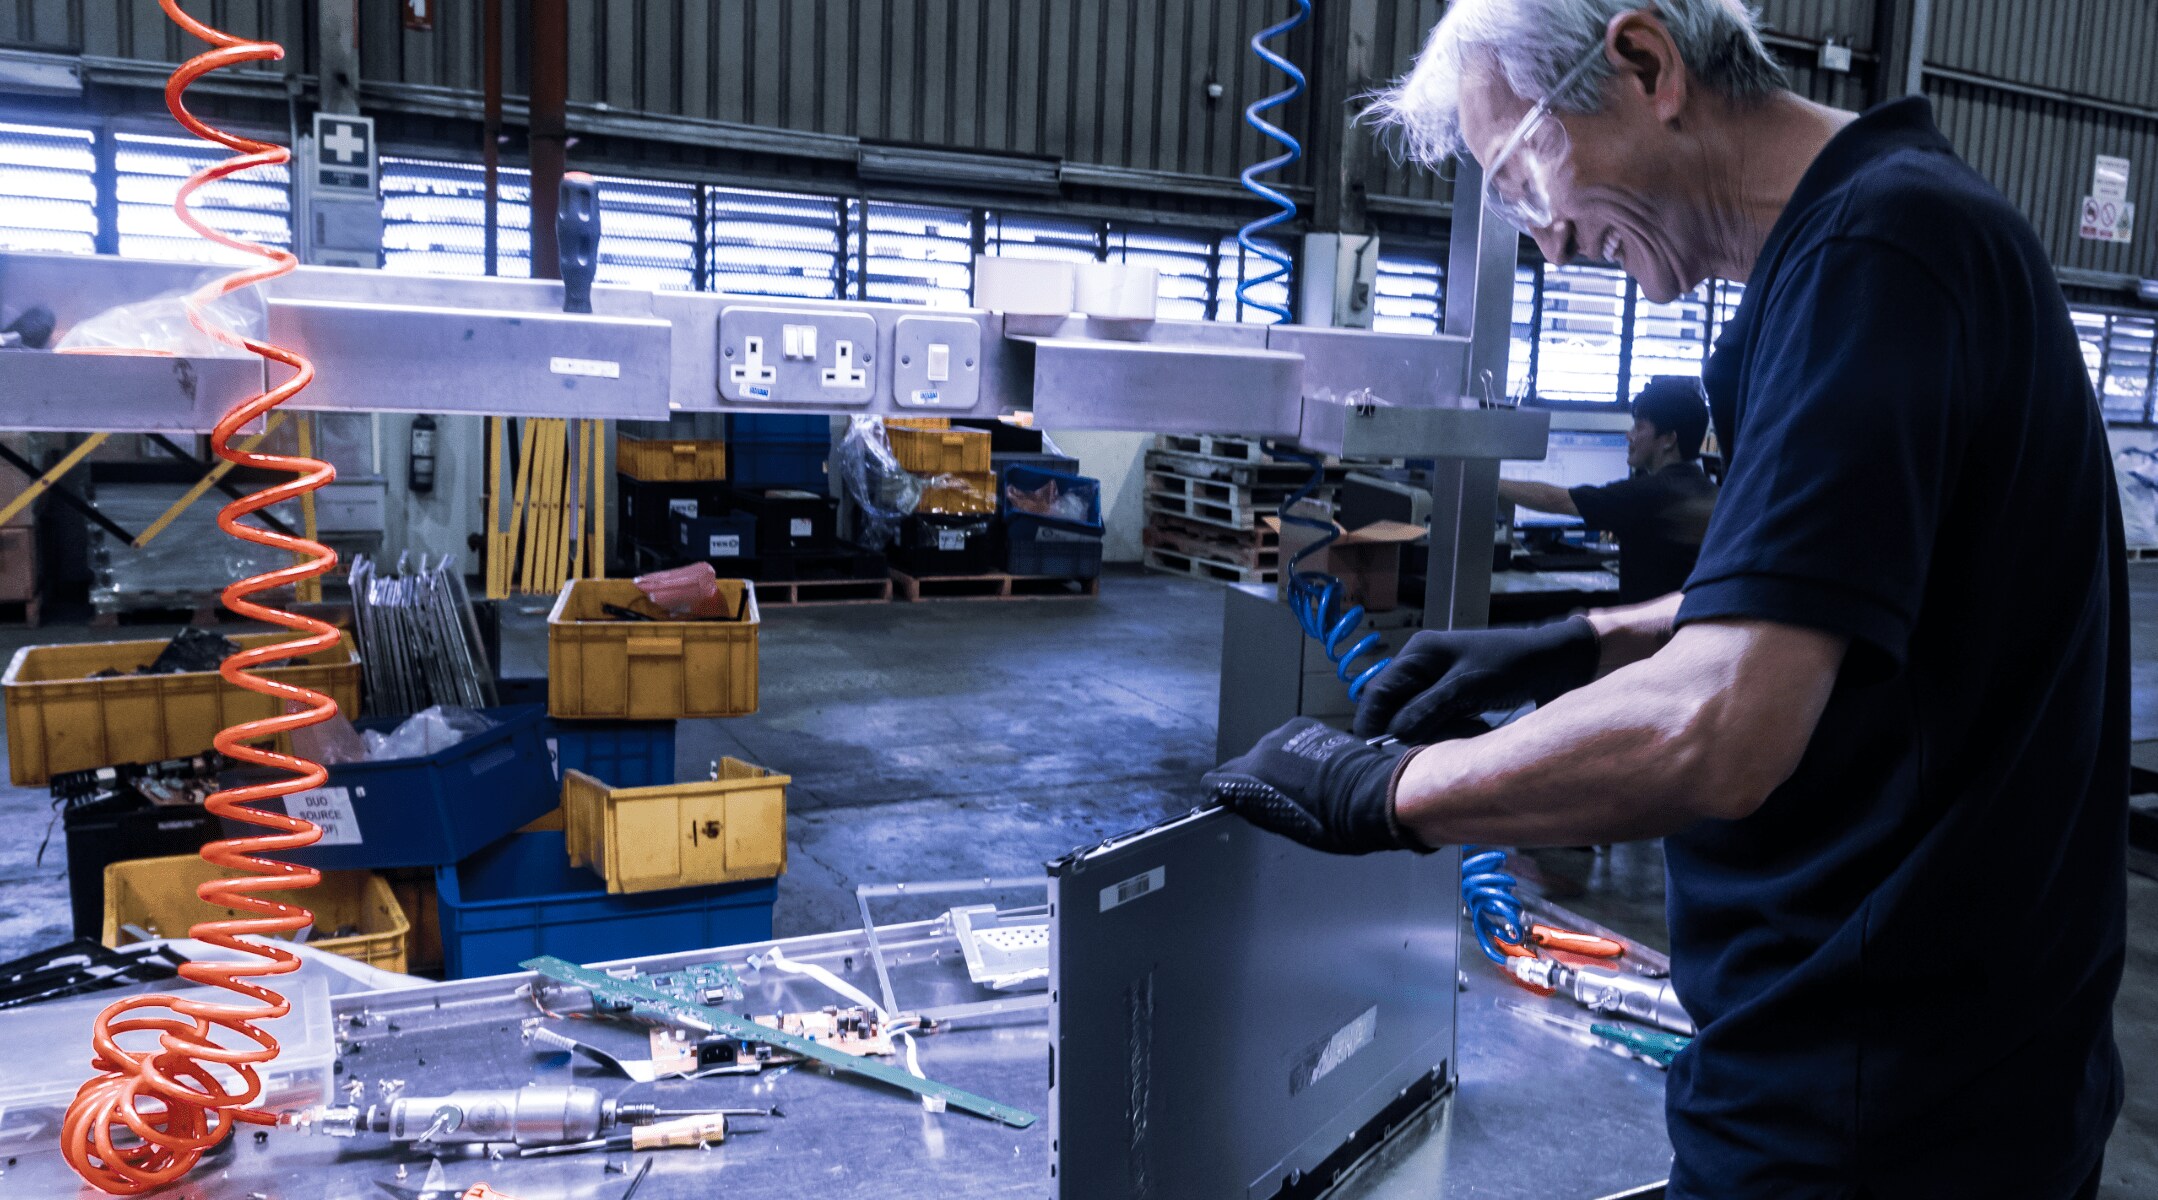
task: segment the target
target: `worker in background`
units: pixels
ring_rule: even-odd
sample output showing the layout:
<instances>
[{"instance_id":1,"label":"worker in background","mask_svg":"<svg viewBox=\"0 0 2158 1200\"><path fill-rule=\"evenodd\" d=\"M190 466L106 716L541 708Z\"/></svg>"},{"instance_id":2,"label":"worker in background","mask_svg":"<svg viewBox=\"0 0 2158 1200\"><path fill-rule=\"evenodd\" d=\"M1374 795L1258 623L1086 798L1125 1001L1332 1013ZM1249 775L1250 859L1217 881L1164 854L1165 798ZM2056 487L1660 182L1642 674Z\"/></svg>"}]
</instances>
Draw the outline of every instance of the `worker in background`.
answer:
<instances>
[{"instance_id":1,"label":"worker in background","mask_svg":"<svg viewBox=\"0 0 2158 1200\"><path fill-rule=\"evenodd\" d=\"M2092 1197L2124 1092L2112 1014L2126 953L2125 868L2130 683L2123 533L2102 418L2047 249L2017 209L1958 157L1920 96L1852 115L1794 95L1738 0L1455 0L1406 79L1377 105L1426 165L1464 154L1481 164L1486 212L1532 235L1552 263L1588 256L1620 264L1653 302L1669 302L1713 277L1746 281L1745 297L1704 376L1727 472L1699 561L1680 594L1531 629L1419 633L1364 693L1352 737L1300 719L1209 776L1217 795L1255 823L1337 853L1483 844L1585 844L1664 836L1672 979L1700 1030L1666 1081L1672 1200ZM1537 710L1483 735L1426 744L1447 721L1535 700Z\"/></svg>"},{"instance_id":2,"label":"worker in background","mask_svg":"<svg viewBox=\"0 0 2158 1200\"><path fill-rule=\"evenodd\" d=\"M1499 480L1500 501L1542 512L1580 517L1588 527L1614 534L1620 543L1619 603L1637 603L1677 592L1693 569L1709 524L1717 490L1698 460L1709 422L1705 396L1697 379L1680 376L1658 376L1634 400L1632 425L1627 435L1627 462L1633 476L1606 485L1565 488L1531 481Z\"/></svg>"}]
</instances>

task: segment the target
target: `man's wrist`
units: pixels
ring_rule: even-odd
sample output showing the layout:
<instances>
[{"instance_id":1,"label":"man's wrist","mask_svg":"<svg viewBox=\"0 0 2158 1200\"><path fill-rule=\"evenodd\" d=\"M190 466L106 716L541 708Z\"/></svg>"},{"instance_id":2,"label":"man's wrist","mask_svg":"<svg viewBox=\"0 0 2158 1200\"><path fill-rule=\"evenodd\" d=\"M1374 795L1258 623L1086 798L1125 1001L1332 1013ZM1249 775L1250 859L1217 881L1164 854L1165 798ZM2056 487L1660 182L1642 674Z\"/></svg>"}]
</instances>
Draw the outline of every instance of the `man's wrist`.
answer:
<instances>
[{"instance_id":1,"label":"man's wrist","mask_svg":"<svg viewBox=\"0 0 2158 1200\"><path fill-rule=\"evenodd\" d=\"M1401 782L1412 761L1432 746L1413 746L1402 754L1392 769L1384 801L1384 808L1388 829L1396 844L1419 853L1432 853L1435 848L1426 845L1400 818L1398 811L1398 799Z\"/></svg>"}]
</instances>

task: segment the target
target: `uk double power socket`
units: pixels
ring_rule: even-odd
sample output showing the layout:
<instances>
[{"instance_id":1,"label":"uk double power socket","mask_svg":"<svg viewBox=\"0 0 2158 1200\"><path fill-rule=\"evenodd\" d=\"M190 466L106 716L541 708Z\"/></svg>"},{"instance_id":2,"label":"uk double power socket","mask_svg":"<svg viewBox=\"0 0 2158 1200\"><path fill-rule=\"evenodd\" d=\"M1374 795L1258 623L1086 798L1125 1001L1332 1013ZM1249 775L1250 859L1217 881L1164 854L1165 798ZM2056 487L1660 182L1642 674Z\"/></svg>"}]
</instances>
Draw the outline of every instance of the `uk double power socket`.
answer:
<instances>
[{"instance_id":1,"label":"uk double power socket","mask_svg":"<svg viewBox=\"0 0 2158 1200\"><path fill-rule=\"evenodd\" d=\"M751 305L728 305L721 310L718 325L718 389L724 401L748 405L865 407L875 398L880 380L877 320L867 314Z\"/></svg>"}]
</instances>

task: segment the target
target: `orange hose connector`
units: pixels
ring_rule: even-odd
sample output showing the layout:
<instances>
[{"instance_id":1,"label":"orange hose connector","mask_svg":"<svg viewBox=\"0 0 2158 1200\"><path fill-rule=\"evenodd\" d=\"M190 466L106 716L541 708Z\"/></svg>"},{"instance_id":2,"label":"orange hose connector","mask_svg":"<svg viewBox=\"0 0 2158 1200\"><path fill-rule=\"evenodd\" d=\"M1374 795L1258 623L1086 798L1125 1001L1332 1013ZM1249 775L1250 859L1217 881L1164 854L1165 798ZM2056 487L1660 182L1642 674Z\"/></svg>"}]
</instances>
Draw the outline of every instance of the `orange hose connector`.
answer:
<instances>
[{"instance_id":1,"label":"orange hose connector","mask_svg":"<svg viewBox=\"0 0 2158 1200\"><path fill-rule=\"evenodd\" d=\"M296 353L225 330L203 316L202 305L231 292L290 273L298 263L291 253L236 239L207 227L188 208L189 197L209 183L252 168L289 162L288 149L213 129L188 112L181 97L191 82L211 71L242 62L282 59L281 46L235 38L190 18L175 0L159 0L170 20L214 48L177 67L166 87L166 104L180 124L200 137L236 152L186 180L174 204L181 221L212 242L268 260L208 284L187 299L192 323L219 341L292 368L293 377L227 412L212 434L213 450L228 462L292 473L295 478L232 502L219 512L218 525L233 537L304 556L304 562L230 584L221 597L233 612L306 635L234 654L219 669L227 683L278 699L283 715L236 725L215 737L216 749L235 759L292 773L278 782L219 791L204 803L212 813L276 832L210 843L201 850L206 862L246 874L202 884L197 893L208 904L253 915L195 925L189 936L254 960L186 964L178 973L190 982L226 989L253 1003L220 1003L153 995L118 1000L101 1014L93 1034L95 1076L81 1087L63 1119L61 1153L87 1181L110 1194L134 1195L178 1180L239 1123L273 1124L276 1116L253 1107L263 1091L259 1070L278 1054L278 1042L257 1024L290 1013L288 1001L256 980L298 970L299 958L288 950L247 936L292 933L313 923L309 911L278 899L275 893L311 887L321 880L314 869L259 856L314 844L322 831L308 821L252 808L252 802L320 787L327 779L323 766L249 743L332 719L338 708L329 696L248 674L250 669L335 647L339 632L325 622L256 604L250 595L326 574L336 566L336 554L315 542L239 523L249 514L322 487L335 477L330 465L313 459L236 451L229 443L238 432L308 386L314 367ZM164 1010L172 1015L129 1015L143 1009Z\"/></svg>"}]
</instances>

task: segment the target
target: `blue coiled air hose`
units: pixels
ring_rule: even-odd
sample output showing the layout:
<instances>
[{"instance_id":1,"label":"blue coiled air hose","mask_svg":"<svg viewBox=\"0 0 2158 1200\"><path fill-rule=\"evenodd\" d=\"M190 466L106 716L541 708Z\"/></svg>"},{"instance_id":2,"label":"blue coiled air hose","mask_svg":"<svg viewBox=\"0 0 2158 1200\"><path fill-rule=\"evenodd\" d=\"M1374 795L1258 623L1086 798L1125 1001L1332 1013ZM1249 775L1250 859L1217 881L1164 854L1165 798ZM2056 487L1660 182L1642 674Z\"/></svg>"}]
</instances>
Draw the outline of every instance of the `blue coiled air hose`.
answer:
<instances>
[{"instance_id":1,"label":"blue coiled air hose","mask_svg":"<svg viewBox=\"0 0 2158 1200\"><path fill-rule=\"evenodd\" d=\"M1240 303L1272 314L1279 320L1288 321L1292 314L1286 303L1278 304L1255 298L1253 292L1256 287L1289 279L1294 261L1283 249L1258 241L1257 234L1295 219L1298 206L1281 191L1260 181L1258 176L1298 162L1302 155L1300 142L1287 132L1260 115L1303 94L1307 77L1290 61L1264 44L1297 28L1308 20L1313 9L1310 0L1296 0L1297 10L1286 19L1255 34L1248 43L1256 57L1289 77L1289 87L1249 104L1244 111L1245 122L1259 134L1283 146L1283 153L1244 168L1239 177L1245 189L1274 206L1274 211L1241 227L1237 239L1247 258L1258 258L1269 264L1265 270L1242 279L1235 292Z\"/></svg>"},{"instance_id":2,"label":"blue coiled air hose","mask_svg":"<svg viewBox=\"0 0 2158 1200\"><path fill-rule=\"evenodd\" d=\"M1523 907L1512 891L1518 880L1503 871L1506 856L1503 851L1464 846L1461 868L1461 898L1468 911L1479 947L1492 962L1503 965L1508 956L1498 948L1498 941L1521 947L1526 940L1527 928Z\"/></svg>"},{"instance_id":3,"label":"blue coiled air hose","mask_svg":"<svg viewBox=\"0 0 2158 1200\"><path fill-rule=\"evenodd\" d=\"M1358 605L1336 615L1345 595L1340 580L1323 572L1302 570L1301 563L1328 547L1339 535L1332 524L1293 512L1296 504L1314 495L1325 480L1320 456L1271 447L1273 457L1304 463L1312 470L1309 480L1277 509L1282 523L1316 531L1320 535L1285 564L1288 600L1303 632L1320 642L1353 701L1359 698L1366 685L1392 660L1382 657L1359 670L1355 663L1375 653L1384 639L1376 631L1352 642L1366 611ZM1311 0L1296 0L1297 10L1286 19L1255 34L1249 44L1256 57L1287 75L1290 85L1245 107L1245 121L1250 127L1283 147L1283 153L1245 168L1239 175L1244 188L1273 206L1273 211L1241 227L1237 239L1245 255L1268 263L1267 270L1244 277L1236 289L1239 304L1263 310L1286 322L1292 315L1288 306L1256 298L1255 288L1289 278L1294 262L1284 250L1259 240L1258 234L1296 219L1297 206L1289 197L1257 177L1297 162L1303 153L1299 141L1261 115L1304 94L1306 77L1293 63L1264 44L1301 26L1312 14ZM1501 939L1519 946L1526 935L1522 907L1511 891L1517 880L1500 870L1505 860L1504 852L1464 847L1461 890L1481 950L1496 963L1507 957L1494 944Z\"/></svg>"}]
</instances>

